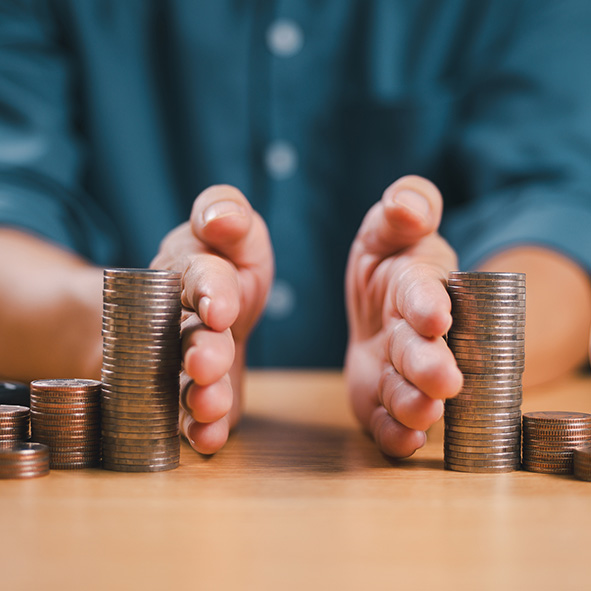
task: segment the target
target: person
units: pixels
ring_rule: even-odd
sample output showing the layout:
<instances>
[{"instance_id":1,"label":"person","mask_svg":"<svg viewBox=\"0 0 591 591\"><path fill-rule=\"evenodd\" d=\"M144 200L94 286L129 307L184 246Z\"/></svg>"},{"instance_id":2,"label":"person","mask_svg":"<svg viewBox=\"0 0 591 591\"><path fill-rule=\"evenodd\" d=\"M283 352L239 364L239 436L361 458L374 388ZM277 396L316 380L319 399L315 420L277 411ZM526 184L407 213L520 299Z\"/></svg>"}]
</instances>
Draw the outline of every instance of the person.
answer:
<instances>
[{"instance_id":1,"label":"person","mask_svg":"<svg viewBox=\"0 0 591 591\"><path fill-rule=\"evenodd\" d=\"M591 10L584 1L425 0L406 4L373 0L246 4L179 1L137 3L120 0L1 0L0 15L0 376L16 379L100 375L102 266L147 266L180 270L183 277L183 374L181 430L196 450L207 455L221 449L240 416L241 378L247 365L334 366L343 360L353 411L384 454L406 457L425 444L425 431L442 415L442 400L458 393L463 379L442 337L452 323L445 286L446 275L455 268L526 272L528 286L526 383L550 380L581 365L587 356L591 318L591 167L591 118L588 103Z\"/></svg>"}]
</instances>

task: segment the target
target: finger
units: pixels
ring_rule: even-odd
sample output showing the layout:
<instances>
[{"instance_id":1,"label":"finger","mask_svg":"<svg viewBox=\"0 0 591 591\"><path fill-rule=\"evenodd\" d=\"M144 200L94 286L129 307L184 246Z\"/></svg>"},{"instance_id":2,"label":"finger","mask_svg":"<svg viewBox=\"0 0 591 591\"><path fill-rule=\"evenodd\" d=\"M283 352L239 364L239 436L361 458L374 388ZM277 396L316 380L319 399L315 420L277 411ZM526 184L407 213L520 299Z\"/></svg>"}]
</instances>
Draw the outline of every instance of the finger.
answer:
<instances>
[{"instance_id":1,"label":"finger","mask_svg":"<svg viewBox=\"0 0 591 591\"><path fill-rule=\"evenodd\" d=\"M389 288L388 300L393 300L393 308L421 335L425 337L437 337L445 335L452 325L451 302L444 284L448 274L447 270L441 266L429 264L416 264L406 268L399 274L394 272L390 281ZM390 306L386 306L384 322L391 316Z\"/></svg>"},{"instance_id":2,"label":"finger","mask_svg":"<svg viewBox=\"0 0 591 591\"><path fill-rule=\"evenodd\" d=\"M440 223L443 205L441 194L431 182L419 176L406 176L398 180L386 189L380 201L369 210L362 223L352 248L384 258L393 254L405 247L414 244L423 237L435 231Z\"/></svg>"},{"instance_id":3,"label":"finger","mask_svg":"<svg viewBox=\"0 0 591 591\"><path fill-rule=\"evenodd\" d=\"M227 185L217 185L208 188L199 195L194 203L190 219L193 232L206 245L230 259L234 264L241 267L266 266L272 265L272 251L267 227L260 216L252 208L249 202L239 190Z\"/></svg>"},{"instance_id":4,"label":"finger","mask_svg":"<svg viewBox=\"0 0 591 591\"><path fill-rule=\"evenodd\" d=\"M399 458L408 457L425 444L426 440L426 435L424 431L410 429L397 421L391 417L383 406L378 406L373 412L370 423L370 431L377 445L383 453L389 456Z\"/></svg>"},{"instance_id":5,"label":"finger","mask_svg":"<svg viewBox=\"0 0 591 591\"><path fill-rule=\"evenodd\" d=\"M196 311L203 322L213 330L222 331L228 328L235 322L240 310L240 289L235 268L227 261L215 255L207 254L197 254L192 256L188 265L183 275L181 301L183 306Z\"/></svg>"},{"instance_id":6,"label":"finger","mask_svg":"<svg viewBox=\"0 0 591 591\"><path fill-rule=\"evenodd\" d=\"M431 398L447 398L455 396L461 389L464 378L457 366L454 356L442 338L428 339L418 334L404 319L391 321L392 328L388 344L388 354L391 362L398 373Z\"/></svg>"},{"instance_id":7,"label":"finger","mask_svg":"<svg viewBox=\"0 0 591 591\"><path fill-rule=\"evenodd\" d=\"M204 386L212 384L221 379L231 369L234 359L235 350L234 341L230 329L221 332L217 332L209 329L202 324L195 326L187 327L190 321L183 324L182 350L184 370L199 385Z\"/></svg>"},{"instance_id":8,"label":"finger","mask_svg":"<svg viewBox=\"0 0 591 591\"><path fill-rule=\"evenodd\" d=\"M442 417L444 410L443 400L430 398L407 381L390 366L382 375L378 391L378 398L390 416L403 425L411 429L425 431Z\"/></svg>"},{"instance_id":9,"label":"finger","mask_svg":"<svg viewBox=\"0 0 591 591\"><path fill-rule=\"evenodd\" d=\"M229 413L233 404L233 393L231 383L228 375L226 375L219 380L207 386L200 386L193 382L189 383L182 392L181 399L181 405L192 417L196 421L202 423L211 423L219 420Z\"/></svg>"},{"instance_id":10,"label":"finger","mask_svg":"<svg viewBox=\"0 0 591 591\"><path fill-rule=\"evenodd\" d=\"M180 428L182 433L186 438L194 449L200 453L207 455L213 454L220 450L227 441L229 434L229 420L226 416L217 421L209 423L200 423L194 420L193 418L185 409L180 408Z\"/></svg>"}]
</instances>

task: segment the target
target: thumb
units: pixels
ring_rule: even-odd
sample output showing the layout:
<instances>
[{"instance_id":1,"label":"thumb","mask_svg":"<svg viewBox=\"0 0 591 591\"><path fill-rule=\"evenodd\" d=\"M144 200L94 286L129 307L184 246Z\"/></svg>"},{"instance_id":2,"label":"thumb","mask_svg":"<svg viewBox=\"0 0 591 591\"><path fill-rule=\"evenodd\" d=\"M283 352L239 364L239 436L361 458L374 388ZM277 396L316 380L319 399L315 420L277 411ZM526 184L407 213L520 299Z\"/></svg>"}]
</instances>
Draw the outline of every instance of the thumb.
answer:
<instances>
[{"instance_id":1,"label":"thumb","mask_svg":"<svg viewBox=\"0 0 591 591\"><path fill-rule=\"evenodd\" d=\"M385 258L408 246L416 243L423 237L437 230L441 219L443 204L442 196L436 186L426 179L418 176L405 176L396 181L386 189L380 201L369 210L362 223L355 240L356 246L365 252Z\"/></svg>"}]
</instances>

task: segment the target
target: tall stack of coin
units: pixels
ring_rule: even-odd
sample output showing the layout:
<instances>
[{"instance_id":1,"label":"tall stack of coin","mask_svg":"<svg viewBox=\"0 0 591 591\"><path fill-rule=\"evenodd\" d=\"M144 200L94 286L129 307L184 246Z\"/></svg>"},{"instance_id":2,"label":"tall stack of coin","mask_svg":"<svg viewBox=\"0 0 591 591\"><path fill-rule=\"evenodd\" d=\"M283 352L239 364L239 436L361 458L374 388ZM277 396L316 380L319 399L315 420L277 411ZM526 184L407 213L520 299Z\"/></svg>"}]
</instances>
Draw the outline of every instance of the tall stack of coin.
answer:
<instances>
[{"instance_id":1,"label":"tall stack of coin","mask_svg":"<svg viewBox=\"0 0 591 591\"><path fill-rule=\"evenodd\" d=\"M50 448L50 468L55 469L74 469L96 467L100 461L100 399L101 383L95 380L79 379L49 379L32 381L30 390L32 439L46 445Z\"/></svg>"},{"instance_id":2,"label":"tall stack of coin","mask_svg":"<svg viewBox=\"0 0 591 591\"><path fill-rule=\"evenodd\" d=\"M28 407L17 405L0 405L0 446L5 446L18 441L25 441L29 439L30 431L30 412Z\"/></svg>"},{"instance_id":3,"label":"tall stack of coin","mask_svg":"<svg viewBox=\"0 0 591 591\"><path fill-rule=\"evenodd\" d=\"M576 478L586 481L591 481L591 444L583 447L577 448L574 450L573 461L574 474Z\"/></svg>"},{"instance_id":4,"label":"tall stack of coin","mask_svg":"<svg viewBox=\"0 0 591 591\"><path fill-rule=\"evenodd\" d=\"M523 468L529 471L554 474L568 474L573 473L573 460L575 448L591 444L591 414L575 412L552 411L554 412L532 412L523 414Z\"/></svg>"},{"instance_id":5,"label":"tall stack of coin","mask_svg":"<svg viewBox=\"0 0 591 591\"><path fill-rule=\"evenodd\" d=\"M181 293L180 274L175 272L143 269L106 269L104 273L103 306L103 360L102 371L103 389L102 400L103 468L131 472L168 470L178 467L180 452L178 417L179 376L181 359L180 338Z\"/></svg>"},{"instance_id":6,"label":"tall stack of coin","mask_svg":"<svg viewBox=\"0 0 591 591\"><path fill-rule=\"evenodd\" d=\"M48 447L40 443L20 442L14 442L8 446L0 446L0 479L15 479L36 477L45 475L50 472L50 453Z\"/></svg>"},{"instance_id":7,"label":"tall stack of coin","mask_svg":"<svg viewBox=\"0 0 591 591\"><path fill-rule=\"evenodd\" d=\"M522 378L525 355L525 275L516 273L454 272L449 275L448 290L452 304L453 323L448 335L448 343L464 376L464 384L459 396L446 401L444 417L444 459L446 468L466 472L506 472L520 469Z\"/></svg>"}]
</instances>

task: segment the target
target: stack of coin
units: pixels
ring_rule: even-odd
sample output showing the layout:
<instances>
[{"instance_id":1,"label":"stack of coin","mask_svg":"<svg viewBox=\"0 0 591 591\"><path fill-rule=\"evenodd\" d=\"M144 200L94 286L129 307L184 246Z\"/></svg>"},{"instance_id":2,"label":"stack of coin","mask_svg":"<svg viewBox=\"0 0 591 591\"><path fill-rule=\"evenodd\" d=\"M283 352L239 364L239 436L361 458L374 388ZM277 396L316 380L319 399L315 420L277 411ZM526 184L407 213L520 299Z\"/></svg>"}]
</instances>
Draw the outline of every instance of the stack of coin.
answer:
<instances>
[{"instance_id":1,"label":"stack of coin","mask_svg":"<svg viewBox=\"0 0 591 591\"><path fill-rule=\"evenodd\" d=\"M573 462L574 474L576 478L586 481L591 481L591 445L574 449Z\"/></svg>"},{"instance_id":2,"label":"stack of coin","mask_svg":"<svg viewBox=\"0 0 591 591\"><path fill-rule=\"evenodd\" d=\"M573 458L575 448L591 444L591 414L575 412L552 411L554 412L532 412L523 414L523 468L529 471L553 474L573 474Z\"/></svg>"},{"instance_id":3,"label":"stack of coin","mask_svg":"<svg viewBox=\"0 0 591 591\"><path fill-rule=\"evenodd\" d=\"M0 479L15 479L36 477L48 474L50 470L50 453L48 447L40 443L20 442L15 442L8 446L0 446Z\"/></svg>"},{"instance_id":4,"label":"stack of coin","mask_svg":"<svg viewBox=\"0 0 591 591\"><path fill-rule=\"evenodd\" d=\"M19 441L25 441L29 439L30 431L30 412L28 407L16 405L0 405L0 446L10 445L11 443Z\"/></svg>"},{"instance_id":5,"label":"stack of coin","mask_svg":"<svg viewBox=\"0 0 591 591\"><path fill-rule=\"evenodd\" d=\"M143 269L106 269L104 273L103 306L103 360L102 371L103 389L102 400L103 468L129 472L170 470L178 466L180 454L178 415L179 378L181 358L180 337L181 293L180 274L175 272Z\"/></svg>"},{"instance_id":6,"label":"stack of coin","mask_svg":"<svg viewBox=\"0 0 591 591\"><path fill-rule=\"evenodd\" d=\"M453 323L448 335L448 344L464 377L463 388L457 397L446 401L444 417L444 459L446 468L466 472L507 472L520 469L522 378L525 356L525 275L517 273L452 272L448 280L448 291L452 304Z\"/></svg>"},{"instance_id":7,"label":"stack of coin","mask_svg":"<svg viewBox=\"0 0 591 591\"><path fill-rule=\"evenodd\" d=\"M31 386L31 417L32 439L49 447L50 451L50 468L55 469L75 469L95 467L100 464L100 397L101 383L95 380L79 379L48 379L32 381Z\"/></svg>"}]
</instances>

